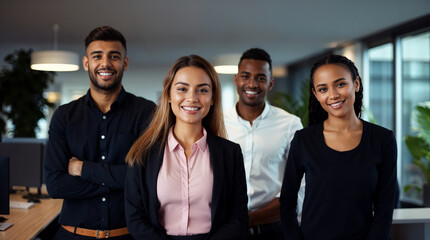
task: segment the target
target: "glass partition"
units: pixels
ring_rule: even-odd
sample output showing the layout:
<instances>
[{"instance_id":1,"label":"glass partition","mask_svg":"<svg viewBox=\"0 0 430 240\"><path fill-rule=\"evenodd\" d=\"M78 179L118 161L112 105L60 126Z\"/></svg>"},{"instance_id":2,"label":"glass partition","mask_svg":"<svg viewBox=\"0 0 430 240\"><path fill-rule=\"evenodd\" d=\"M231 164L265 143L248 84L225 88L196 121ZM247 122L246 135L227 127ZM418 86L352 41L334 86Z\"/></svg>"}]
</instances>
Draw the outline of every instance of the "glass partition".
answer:
<instances>
[{"instance_id":1,"label":"glass partition","mask_svg":"<svg viewBox=\"0 0 430 240\"><path fill-rule=\"evenodd\" d=\"M430 101L430 32L426 32L420 34L407 36L400 39L401 49L401 88L402 92L401 107L401 148L401 179L402 191L404 185L409 184L416 184L420 186L424 183L424 178L421 172L416 166L412 164L412 158L403 140L406 135L412 135L415 133L410 129L414 124L411 118L412 112L415 106L420 103L426 101ZM407 192L401 191L404 198L413 200L422 201L422 193L412 190Z\"/></svg>"}]
</instances>

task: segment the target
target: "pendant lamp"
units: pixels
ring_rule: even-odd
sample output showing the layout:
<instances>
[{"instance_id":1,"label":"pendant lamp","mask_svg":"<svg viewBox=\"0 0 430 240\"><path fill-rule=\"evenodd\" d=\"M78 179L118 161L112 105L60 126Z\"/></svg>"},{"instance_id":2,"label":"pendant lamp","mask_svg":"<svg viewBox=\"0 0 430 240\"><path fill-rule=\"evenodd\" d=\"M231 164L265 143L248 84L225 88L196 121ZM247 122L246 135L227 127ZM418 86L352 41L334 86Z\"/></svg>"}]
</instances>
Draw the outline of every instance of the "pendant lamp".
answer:
<instances>
[{"instance_id":1,"label":"pendant lamp","mask_svg":"<svg viewBox=\"0 0 430 240\"><path fill-rule=\"evenodd\" d=\"M238 65L241 55L236 53L228 53L226 54L222 54L218 55L215 59L215 63L214 67L216 72L219 74L236 74L238 71Z\"/></svg>"},{"instance_id":2,"label":"pendant lamp","mask_svg":"<svg viewBox=\"0 0 430 240\"><path fill-rule=\"evenodd\" d=\"M79 70L79 58L78 54L73 52L67 51L61 51L56 49L58 45L57 40L59 27L58 23L53 25L54 35L54 50L40 51L36 51L31 54L31 69L35 70L44 71L75 71Z\"/></svg>"}]
</instances>

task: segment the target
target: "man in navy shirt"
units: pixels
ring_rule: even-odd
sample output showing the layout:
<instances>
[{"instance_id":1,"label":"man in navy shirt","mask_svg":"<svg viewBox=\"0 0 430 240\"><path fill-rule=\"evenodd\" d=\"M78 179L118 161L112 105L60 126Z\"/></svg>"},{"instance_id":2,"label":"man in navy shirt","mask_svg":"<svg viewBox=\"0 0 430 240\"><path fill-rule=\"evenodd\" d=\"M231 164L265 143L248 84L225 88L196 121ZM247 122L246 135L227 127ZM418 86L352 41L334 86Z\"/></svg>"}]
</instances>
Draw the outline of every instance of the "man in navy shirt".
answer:
<instances>
[{"instance_id":1,"label":"man in navy shirt","mask_svg":"<svg viewBox=\"0 0 430 240\"><path fill-rule=\"evenodd\" d=\"M127 69L129 61L127 57L126 40L120 32L108 26L102 26L91 31L85 40L86 54L83 58L84 69L89 73L90 87L86 95L76 100L61 106L56 110L51 120L45 165L46 183L49 194L54 198L64 198L63 205L59 220L61 226L56 234L55 239L84 239L99 238L132 239L126 227L124 208L124 185L126 172L125 157L135 139L146 129L155 107L154 103L145 99L126 92L122 86L122 75Z\"/></svg>"}]
</instances>

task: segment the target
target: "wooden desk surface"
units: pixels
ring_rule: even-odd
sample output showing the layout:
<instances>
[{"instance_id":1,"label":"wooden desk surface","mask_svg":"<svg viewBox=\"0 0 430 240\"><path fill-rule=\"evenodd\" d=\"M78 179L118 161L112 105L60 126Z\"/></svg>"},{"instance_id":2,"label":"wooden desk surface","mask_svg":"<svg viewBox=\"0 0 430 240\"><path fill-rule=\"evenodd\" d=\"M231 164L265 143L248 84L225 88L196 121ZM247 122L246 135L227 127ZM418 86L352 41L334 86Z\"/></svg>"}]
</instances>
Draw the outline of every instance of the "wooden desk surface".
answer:
<instances>
[{"instance_id":1,"label":"wooden desk surface","mask_svg":"<svg viewBox=\"0 0 430 240\"><path fill-rule=\"evenodd\" d=\"M44 229L60 214L61 209L63 200L61 199L41 199L41 203L36 203L30 208L26 210L22 209L10 209L10 215L0 215L8 219L4 222L11 222L14 224L4 231L0 231L0 240L26 240L31 239L41 232ZM10 201L26 201L28 200L21 197L26 193L22 192L24 193L12 194L10 196Z\"/></svg>"}]
</instances>

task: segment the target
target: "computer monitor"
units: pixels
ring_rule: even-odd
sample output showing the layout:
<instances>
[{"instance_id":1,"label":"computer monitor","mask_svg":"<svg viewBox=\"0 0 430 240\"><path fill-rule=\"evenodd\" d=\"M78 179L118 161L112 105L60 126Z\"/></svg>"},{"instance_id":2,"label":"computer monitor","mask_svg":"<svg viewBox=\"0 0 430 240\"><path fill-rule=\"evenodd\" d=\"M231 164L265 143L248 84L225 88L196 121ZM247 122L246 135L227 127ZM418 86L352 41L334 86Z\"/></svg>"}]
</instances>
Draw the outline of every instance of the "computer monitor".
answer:
<instances>
[{"instance_id":1,"label":"computer monitor","mask_svg":"<svg viewBox=\"0 0 430 240\"><path fill-rule=\"evenodd\" d=\"M5 156L0 156L0 214L3 215L8 215L9 213L9 189L10 165L9 158Z\"/></svg>"},{"instance_id":2,"label":"computer monitor","mask_svg":"<svg viewBox=\"0 0 430 240\"><path fill-rule=\"evenodd\" d=\"M10 187L15 186L23 186L27 188L32 187L36 187L38 190L38 194L33 196L25 196L37 201L34 197L40 197L40 189L42 184L43 174L42 174L45 140L31 139L27 139L15 139L11 140L3 139L4 142L0 142L0 156L8 156L10 160Z\"/></svg>"}]
</instances>

